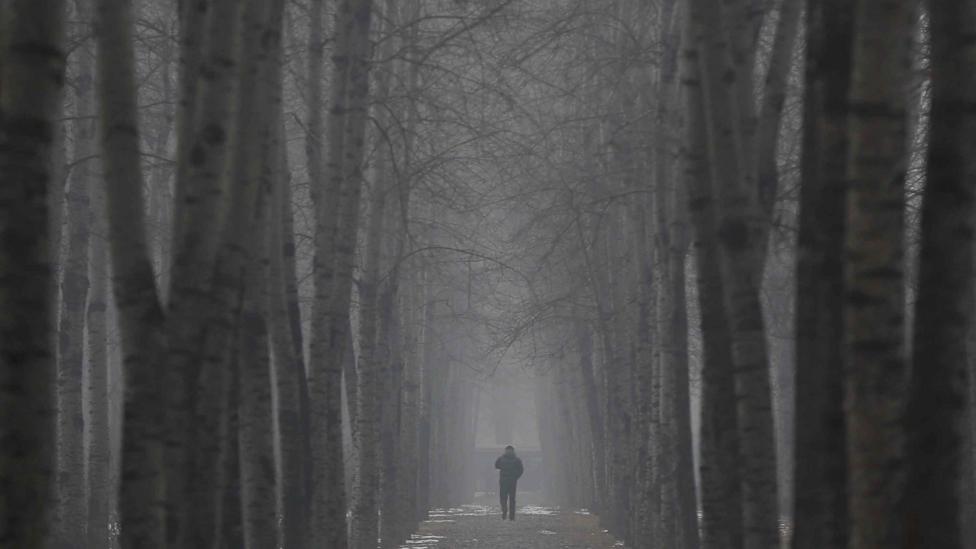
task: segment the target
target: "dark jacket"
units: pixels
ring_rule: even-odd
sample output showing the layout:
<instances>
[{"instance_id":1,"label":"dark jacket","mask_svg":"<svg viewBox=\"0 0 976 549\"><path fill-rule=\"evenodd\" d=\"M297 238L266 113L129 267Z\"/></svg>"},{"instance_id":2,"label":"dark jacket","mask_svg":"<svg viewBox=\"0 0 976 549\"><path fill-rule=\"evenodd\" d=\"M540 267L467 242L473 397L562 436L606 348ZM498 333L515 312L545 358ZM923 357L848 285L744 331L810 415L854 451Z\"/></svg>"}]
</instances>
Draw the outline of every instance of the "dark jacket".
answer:
<instances>
[{"instance_id":1,"label":"dark jacket","mask_svg":"<svg viewBox=\"0 0 976 549\"><path fill-rule=\"evenodd\" d=\"M509 455L505 454L498 458L495 463L495 468L500 470L500 481L514 481L521 477L524 471L521 459L514 455Z\"/></svg>"}]
</instances>

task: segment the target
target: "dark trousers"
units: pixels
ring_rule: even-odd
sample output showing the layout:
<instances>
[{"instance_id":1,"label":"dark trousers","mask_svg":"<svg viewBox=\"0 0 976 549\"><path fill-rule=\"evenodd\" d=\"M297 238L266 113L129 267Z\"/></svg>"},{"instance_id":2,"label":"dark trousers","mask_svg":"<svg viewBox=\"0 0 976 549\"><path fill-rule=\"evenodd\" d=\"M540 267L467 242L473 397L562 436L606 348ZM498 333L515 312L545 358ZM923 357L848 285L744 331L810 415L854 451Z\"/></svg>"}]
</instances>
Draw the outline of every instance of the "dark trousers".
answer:
<instances>
[{"instance_id":1,"label":"dark trousers","mask_svg":"<svg viewBox=\"0 0 976 549\"><path fill-rule=\"evenodd\" d=\"M515 497L516 497L517 480L500 479L500 491L499 489L501 507L504 519L506 517L514 518L516 503Z\"/></svg>"}]
</instances>

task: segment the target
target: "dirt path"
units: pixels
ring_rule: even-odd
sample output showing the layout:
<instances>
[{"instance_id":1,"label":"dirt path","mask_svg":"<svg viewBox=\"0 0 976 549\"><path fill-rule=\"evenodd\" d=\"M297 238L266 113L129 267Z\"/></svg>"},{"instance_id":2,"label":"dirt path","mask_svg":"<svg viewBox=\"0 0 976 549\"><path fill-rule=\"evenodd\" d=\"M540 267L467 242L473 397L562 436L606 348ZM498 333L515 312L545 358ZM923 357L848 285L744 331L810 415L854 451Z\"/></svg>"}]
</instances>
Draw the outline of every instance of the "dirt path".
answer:
<instances>
[{"instance_id":1,"label":"dirt path","mask_svg":"<svg viewBox=\"0 0 976 549\"><path fill-rule=\"evenodd\" d=\"M429 520L423 523L418 533L402 547L406 549L607 549L625 547L599 527L597 517L583 511L562 510L536 505L519 506L515 521L502 521L499 507L481 504L432 511Z\"/></svg>"}]
</instances>

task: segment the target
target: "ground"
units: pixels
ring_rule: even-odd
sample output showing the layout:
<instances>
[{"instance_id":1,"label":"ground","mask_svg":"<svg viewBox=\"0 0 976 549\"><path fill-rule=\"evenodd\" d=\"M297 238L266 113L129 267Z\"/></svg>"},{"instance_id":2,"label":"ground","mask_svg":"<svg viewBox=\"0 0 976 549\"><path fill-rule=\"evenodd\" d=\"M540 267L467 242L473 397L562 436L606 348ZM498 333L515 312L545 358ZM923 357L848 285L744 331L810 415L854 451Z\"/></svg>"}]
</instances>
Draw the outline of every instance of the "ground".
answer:
<instances>
[{"instance_id":1,"label":"ground","mask_svg":"<svg viewBox=\"0 0 976 549\"><path fill-rule=\"evenodd\" d=\"M530 494L525 505L518 505L515 521L502 521L498 504L490 504L481 497L477 503L456 508L432 510L429 518L405 545L402 549L607 549L625 547L599 526L597 517L584 510L566 510L534 504Z\"/></svg>"}]
</instances>

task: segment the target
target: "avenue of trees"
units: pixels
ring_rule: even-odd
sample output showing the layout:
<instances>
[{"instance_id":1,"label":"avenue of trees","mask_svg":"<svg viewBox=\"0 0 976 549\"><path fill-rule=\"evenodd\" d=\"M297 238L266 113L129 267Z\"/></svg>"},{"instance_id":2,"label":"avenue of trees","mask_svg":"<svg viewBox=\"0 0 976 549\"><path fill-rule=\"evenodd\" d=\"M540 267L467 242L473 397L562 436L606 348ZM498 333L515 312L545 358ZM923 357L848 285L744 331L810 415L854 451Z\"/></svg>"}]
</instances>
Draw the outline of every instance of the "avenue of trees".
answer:
<instances>
[{"instance_id":1,"label":"avenue of trees","mask_svg":"<svg viewBox=\"0 0 976 549\"><path fill-rule=\"evenodd\" d=\"M397 548L435 508L465 504L474 496L474 447L485 385L531 376L537 417L504 421L538 421L547 499L560 506L590 509L608 531L633 548L727 549L960 548L976 546L976 296L973 292L976 210L976 0L3 0L0 4L0 548Z\"/></svg>"}]
</instances>

